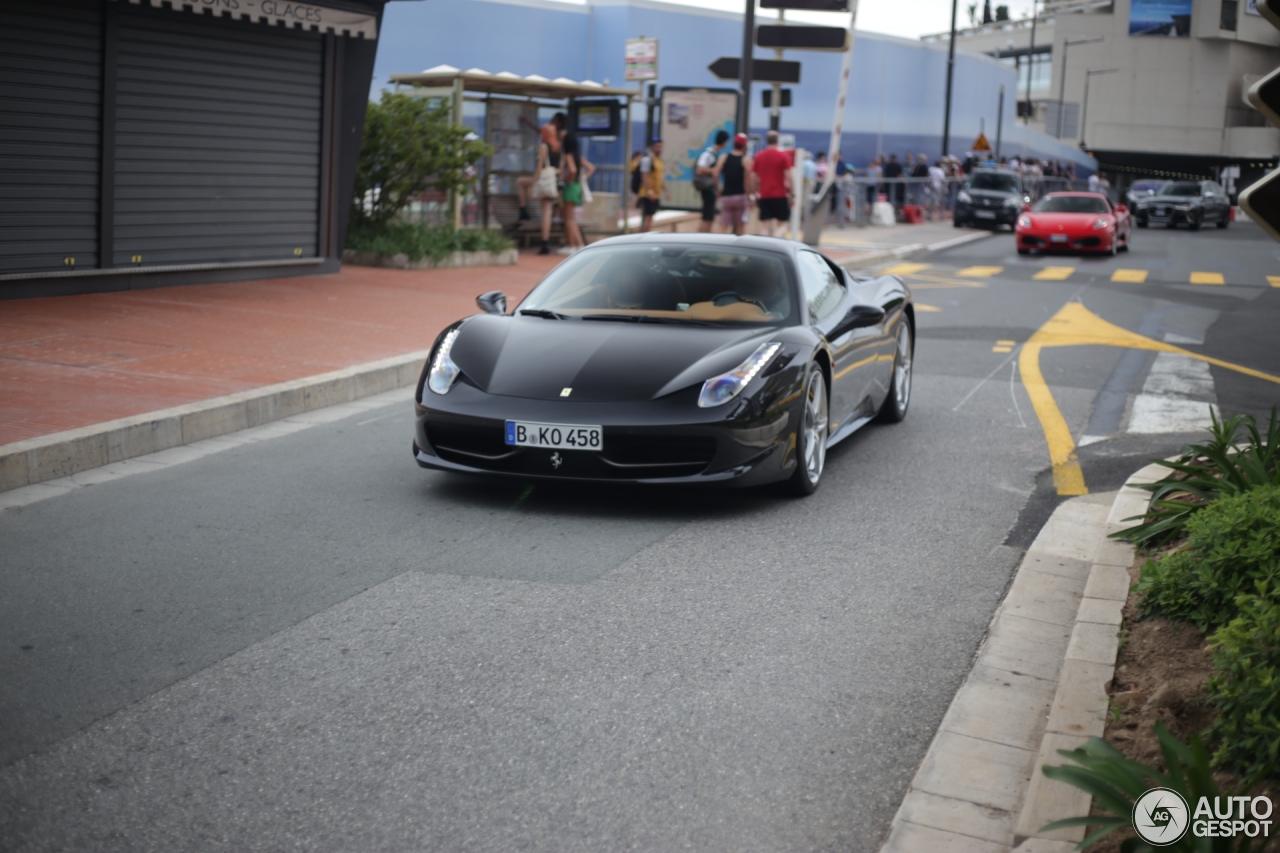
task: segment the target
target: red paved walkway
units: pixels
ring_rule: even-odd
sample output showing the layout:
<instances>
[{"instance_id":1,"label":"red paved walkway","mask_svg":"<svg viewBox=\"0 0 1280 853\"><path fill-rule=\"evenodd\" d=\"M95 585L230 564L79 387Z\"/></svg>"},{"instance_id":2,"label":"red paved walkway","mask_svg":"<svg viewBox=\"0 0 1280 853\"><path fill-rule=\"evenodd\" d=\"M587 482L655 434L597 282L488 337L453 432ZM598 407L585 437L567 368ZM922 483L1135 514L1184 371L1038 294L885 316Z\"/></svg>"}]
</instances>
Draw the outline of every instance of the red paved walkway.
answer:
<instances>
[{"instance_id":1,"label":"red paved walkway","mask_svg":"<svg viewBox=\"0 0 1280 853\"><path fill-rule=\"evenodd\" d=\"M517 266L411 272L346 266L340 274L0 302L0 444L188 403L428 348L441 326L476 311L474 296L487 290L502 289L514 300L523 296L560 258L522 255Z\"/></svg>"}]
</instances>

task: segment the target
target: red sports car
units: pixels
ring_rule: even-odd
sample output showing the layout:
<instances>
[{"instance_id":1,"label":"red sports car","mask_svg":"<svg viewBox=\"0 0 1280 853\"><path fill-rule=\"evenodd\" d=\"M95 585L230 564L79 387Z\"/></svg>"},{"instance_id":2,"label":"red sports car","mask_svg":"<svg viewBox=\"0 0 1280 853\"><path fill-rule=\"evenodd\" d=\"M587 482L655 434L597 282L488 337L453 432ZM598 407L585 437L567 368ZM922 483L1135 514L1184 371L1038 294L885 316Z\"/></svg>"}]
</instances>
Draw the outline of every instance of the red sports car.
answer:
<instances>
[{"instance_id":1,"label":"red sports car","mask_svg":"<svg viewBox=\"0 0 1280 853\"><path fill-rule=\"evenodd\" d=\"M1099 193L1077 192L1057 192L1046 195L1033 206L1024 208L1017 221L1015 229L1018 254L1026 255L1033 251L1066 251L1103 252L1114 255L1121 250L1128 250L1130 245L1131 221L1127 207L1122 204L1113 206L1105 196Z\"/></svg>"}]
</instances>

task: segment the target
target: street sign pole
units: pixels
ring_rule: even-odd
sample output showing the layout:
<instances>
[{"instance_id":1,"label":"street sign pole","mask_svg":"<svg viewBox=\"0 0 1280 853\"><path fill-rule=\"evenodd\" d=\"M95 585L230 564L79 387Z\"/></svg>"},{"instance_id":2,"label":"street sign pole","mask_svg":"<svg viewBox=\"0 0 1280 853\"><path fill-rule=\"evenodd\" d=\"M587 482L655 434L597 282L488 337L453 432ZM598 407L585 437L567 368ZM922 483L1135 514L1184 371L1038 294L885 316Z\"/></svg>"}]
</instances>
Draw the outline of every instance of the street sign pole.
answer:
<instances>
[{"instance_id":1,"label":"street sign pole","mask_svg":"<svg viewBox=\"0 0 1280 853\"><path fill-rule=\"evenodd\" d=\"M741 92L740 103L740 119L737 133L750 134L749 126L751 101L752 64L755 30L755 0L745 0L743 47L739 69L739 75Z\"/></svg>"},{"instance_id":2,"label":"street sign pole","mask_svg":"<svg viewBox=\"0 0 1280 853\"><path fill-rule=\"evenodd\" d=\"M839 159L842 137L842 130L849 80L851 73L858 0L850 0L849 8L850 18L848 28L848 45L844 54L840 81L832 126L832 132L828 147L828 169L821 188L817 195L820 201L825 198L836 177L836 165Z\"/></svg>"},{"instance_id":3,"label":"street sign pole","mask_svg":"<svg viewBox=\"0 0 1280 853\"><path fill-rule=\"evenodd\" d=\"M949 153L949 143L953 80L955 57L955 46L958 0L953 0L948 56L944 116L944 123L942 143L942 156L946 157Z\"/></svg>"},{"instance_id":4,"label":"street sign pole","mask_svg":"<svg viewBox=\"0 0 1280 853\"><path fill-rule=\"evenodd\" d=\"M1002 136L1002 127L1004 104L1005 90L1005 86L1001 85L999 91L996 138L994 156L997 163L1000 161L1000 156ZM1016 90L1015 92L1015 101L1016 99Z\"/></svg>"},{"instance_id":5,"label":"street sign pole","mask_svg":"<svg viewBox=\"0 0 1280 853\"><path fill-rule=\"evenodd\" d=\"M776 82L773 85L772 99L770 111L770 129L777 132L780 128L781 84ZM779 26L785 26L785 10L780 8L777 12ZM774 56L775 60L784 60L782 49L774 49Z\"/></svg>"}]
</instances>

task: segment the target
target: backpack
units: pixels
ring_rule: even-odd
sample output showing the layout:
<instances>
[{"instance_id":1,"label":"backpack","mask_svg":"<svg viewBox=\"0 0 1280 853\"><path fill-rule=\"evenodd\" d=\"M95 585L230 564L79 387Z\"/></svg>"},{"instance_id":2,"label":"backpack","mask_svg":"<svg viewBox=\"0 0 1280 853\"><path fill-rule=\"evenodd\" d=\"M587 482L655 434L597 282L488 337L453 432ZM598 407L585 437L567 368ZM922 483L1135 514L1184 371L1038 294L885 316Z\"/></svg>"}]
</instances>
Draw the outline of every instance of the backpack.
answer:
<instances>
[{"instance_id":1,"label":"backpack","mask_svg":"<svg viewBox=\"0 0 1280 853\"><path fill-rule=\"evenodd\" d=\"M640 170L640 163L644 160L643 156L632 170L630 184L631 193L636 194L640 192L642 184L642 174Z\"/></svg>"},{"instance_id":2,"label":"backpack","mask_svg":"<svg viewBox=\"0 0 1280 853\"><path fill-rule=\"evenodd\" d=\"M695 173L692 179L692 184L694 189L699 192L704 192L711 189L715 186L716 180L714 175L696 174L697 165L701 158L701 154L695 162ZM710 151L714 154L713 150L709 148L702 153Z\"/></svg>"}]
</instances>

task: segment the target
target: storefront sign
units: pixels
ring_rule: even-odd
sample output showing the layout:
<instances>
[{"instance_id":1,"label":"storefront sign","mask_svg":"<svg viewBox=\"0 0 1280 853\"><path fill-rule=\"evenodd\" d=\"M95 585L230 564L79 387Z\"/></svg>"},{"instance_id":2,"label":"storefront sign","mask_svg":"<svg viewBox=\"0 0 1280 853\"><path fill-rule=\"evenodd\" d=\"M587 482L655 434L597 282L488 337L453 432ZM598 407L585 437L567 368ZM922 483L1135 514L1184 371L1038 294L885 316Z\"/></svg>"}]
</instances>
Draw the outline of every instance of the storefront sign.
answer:
<instances>
[{"instance_id":1,"label":"storefront sign","mask_svg":"<svg viewBox=\"0 0 1280 853\"><path fill-rule=\"evenodd\" d=\"M289 0L128 0L135 5L146 3L157 8L166 6L200 14L304 29L373 39L377 39L377 23L374 15L338 10L313 4L293 2Z\"/></svg>"}]
</instances>

